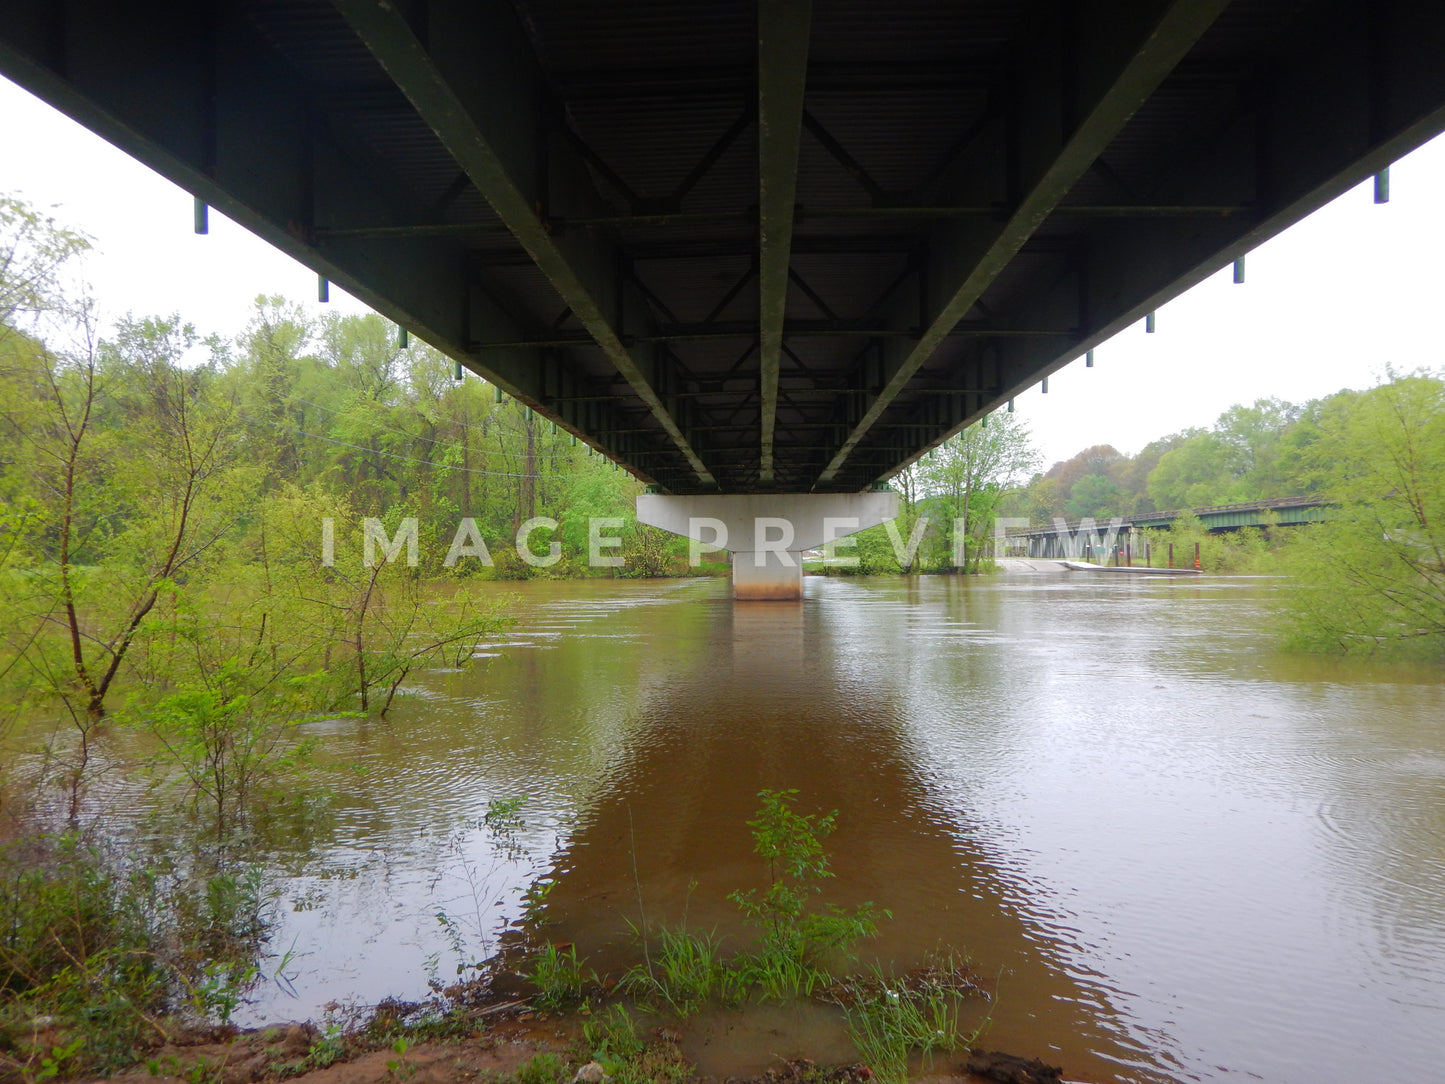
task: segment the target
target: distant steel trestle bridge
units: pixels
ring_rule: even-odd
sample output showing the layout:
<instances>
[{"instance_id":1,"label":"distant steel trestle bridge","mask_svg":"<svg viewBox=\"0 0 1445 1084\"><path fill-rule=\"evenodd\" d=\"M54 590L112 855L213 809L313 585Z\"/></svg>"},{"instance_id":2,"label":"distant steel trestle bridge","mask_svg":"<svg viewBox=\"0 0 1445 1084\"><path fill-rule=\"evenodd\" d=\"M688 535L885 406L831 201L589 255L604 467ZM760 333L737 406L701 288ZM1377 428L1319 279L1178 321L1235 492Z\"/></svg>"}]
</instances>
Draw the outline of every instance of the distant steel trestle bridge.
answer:
<instances>
[{"instance_id":1,"label":"distant steel trestle bridge","mask_svg":"<svg viewBox=\"0 0 1445 1084\"><path fill-rule=\"evenodd\" d=\"M1072 524L1058 518L1049 526L1010 527L1006 529L1007 552L1012 555L1049 559L1079 559L1089 556L1105 556L1117 548L1129 547L1132 552L1143 556L1141 531L1168 529L1180 515L1192 515L1211 533L1231 531L1244 527L1292 526L1322 521L1330 516L1332 508L1330 502L1317 497L1292 497L1179 510L1162 511L1098 520L1088 517Z\"/></svg>"}]
</instances>

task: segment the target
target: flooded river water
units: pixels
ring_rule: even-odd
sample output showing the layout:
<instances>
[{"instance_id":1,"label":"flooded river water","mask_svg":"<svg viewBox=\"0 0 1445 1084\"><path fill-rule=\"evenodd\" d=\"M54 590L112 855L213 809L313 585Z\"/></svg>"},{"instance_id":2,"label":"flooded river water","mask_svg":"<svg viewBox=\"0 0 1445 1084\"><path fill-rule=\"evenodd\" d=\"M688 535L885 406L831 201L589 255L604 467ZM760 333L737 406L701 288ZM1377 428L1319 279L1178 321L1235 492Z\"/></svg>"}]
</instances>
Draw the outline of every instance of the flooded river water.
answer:
<instances>
[{"instance_id":1,"label":"flooded river water","mask_svg":"<svg viewBox=\"0 0 1445 1084\"><path fill-rule=\"evenodd\" d=\"M1061 1063L1070 1079L1135 1081L1253 1079L1276 1082L1438 1079L1445 1061L1445 677L1436 670L1275 654L1265 626L1278 583L1259 579L1123 582L1054 571L978 578L808 579L803 603L733 604L723 580L485 584L470 591L516 594L517 629L462 672L430 674L386 721L346 720L319 725L328 758L345 765L336 820L299 875L286 880L275 949L290 952L291 991L269 986L249 1012L256 1018L319 1016L326 1001L421 995L430 971L443 978L494 949L500 930L522 917L521 887L541 876L552 938L572 941L599 971L637 959L631 926L665 921L737 934L740 924L726 893L760 882L747 826L761 788L797 788L802 810L839 811L828 897L844 905L869 900L893 913L865 957L905 968L937 948L964 952L997 989L987 1046ZM714 1021L691 1054L718 1073L757 1070L807 1038L808 1021L754 1023ZM524 824L508 842L480 823L491 801L525 797Z\"/></svg>"}]
</instances>

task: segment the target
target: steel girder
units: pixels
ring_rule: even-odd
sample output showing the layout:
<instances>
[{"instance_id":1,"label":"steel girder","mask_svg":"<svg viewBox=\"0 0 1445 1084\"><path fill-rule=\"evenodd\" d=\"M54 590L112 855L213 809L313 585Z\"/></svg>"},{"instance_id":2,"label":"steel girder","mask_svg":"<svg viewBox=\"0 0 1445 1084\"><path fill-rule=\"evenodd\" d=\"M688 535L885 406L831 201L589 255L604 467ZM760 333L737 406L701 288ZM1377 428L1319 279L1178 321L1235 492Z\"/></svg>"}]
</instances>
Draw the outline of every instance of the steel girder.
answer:
<instances>
[{"instance_id":1,"label":"steel girder","mask_svg":"<svg viewBox=\"0 0 1445 1084\"><path fill-rule=\"evenodd\" d=\"M225 0L181 6L152 0L11 0L0 19L0 70L646 479L674 492L770 488L860 489L901 469L939 442L1445 128L1445 7L1398 0L1129 0L1122 2L899 0L881 25L871 5L783 0L750 9L716 0L676 7L629 0L593 6L550 0Z\"/></svg>"}]
</instances>

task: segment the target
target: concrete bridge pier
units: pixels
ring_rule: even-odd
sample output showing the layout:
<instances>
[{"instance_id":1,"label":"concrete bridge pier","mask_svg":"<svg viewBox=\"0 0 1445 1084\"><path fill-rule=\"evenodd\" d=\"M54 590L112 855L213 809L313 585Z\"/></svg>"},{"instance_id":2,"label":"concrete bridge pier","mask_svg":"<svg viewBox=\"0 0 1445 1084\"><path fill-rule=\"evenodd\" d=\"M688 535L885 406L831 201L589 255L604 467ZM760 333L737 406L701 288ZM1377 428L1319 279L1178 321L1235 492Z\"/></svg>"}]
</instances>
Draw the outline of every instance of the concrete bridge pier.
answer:
<instances>
[{"instance_id":1,"label":"concrete bridge pier","mask_svg":"<svg viewBox=\"0 0 1445 1084\"><path fill-rule=\"evenodd\" d=\"M827 494L641 495L636 499L638 521L692 539L692 561L705 549L726 549L731 555L735 600L794 600L802 598L802 553L894 518L898 512L898 494L886 490L863 493Z\"/></svg>"}]
</instances>

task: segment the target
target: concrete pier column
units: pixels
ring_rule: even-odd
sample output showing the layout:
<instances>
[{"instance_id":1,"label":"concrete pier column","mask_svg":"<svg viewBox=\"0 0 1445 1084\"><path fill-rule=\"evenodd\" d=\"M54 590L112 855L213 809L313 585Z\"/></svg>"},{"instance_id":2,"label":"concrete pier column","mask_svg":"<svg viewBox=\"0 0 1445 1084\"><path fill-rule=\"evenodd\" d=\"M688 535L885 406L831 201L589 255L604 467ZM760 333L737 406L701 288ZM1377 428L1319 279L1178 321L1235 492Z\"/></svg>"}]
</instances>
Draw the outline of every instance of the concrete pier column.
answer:
<instances>
[{"instance_id":1,"label":"concrete pier column","mask_svg":"<svg viewBox=\"0 0 1445 1084\"><path fill-rule=\"evenodd\" d=\"M890 491L872 491L864 493L840 494L641 495L637 499L638 521L692 539L692 564L705 549L725 549L731 554L734 598L742 600L790 600L802 598L802 553L894 518L898 512L898 495Z\"/></svg>"},{"instance_id":2,"label":"concrete pier column","mask_svg":"<svg viewBox=\"0 0 1445 1084\"><path fill-rule=\"evenodd\" d=\"M742 600L794 600L802 598L802 574L803 550L792 550L779 553L764 551L745 552L733 551L731 555L733 588L734 598Z\"/></svg>"}]
</instances>

